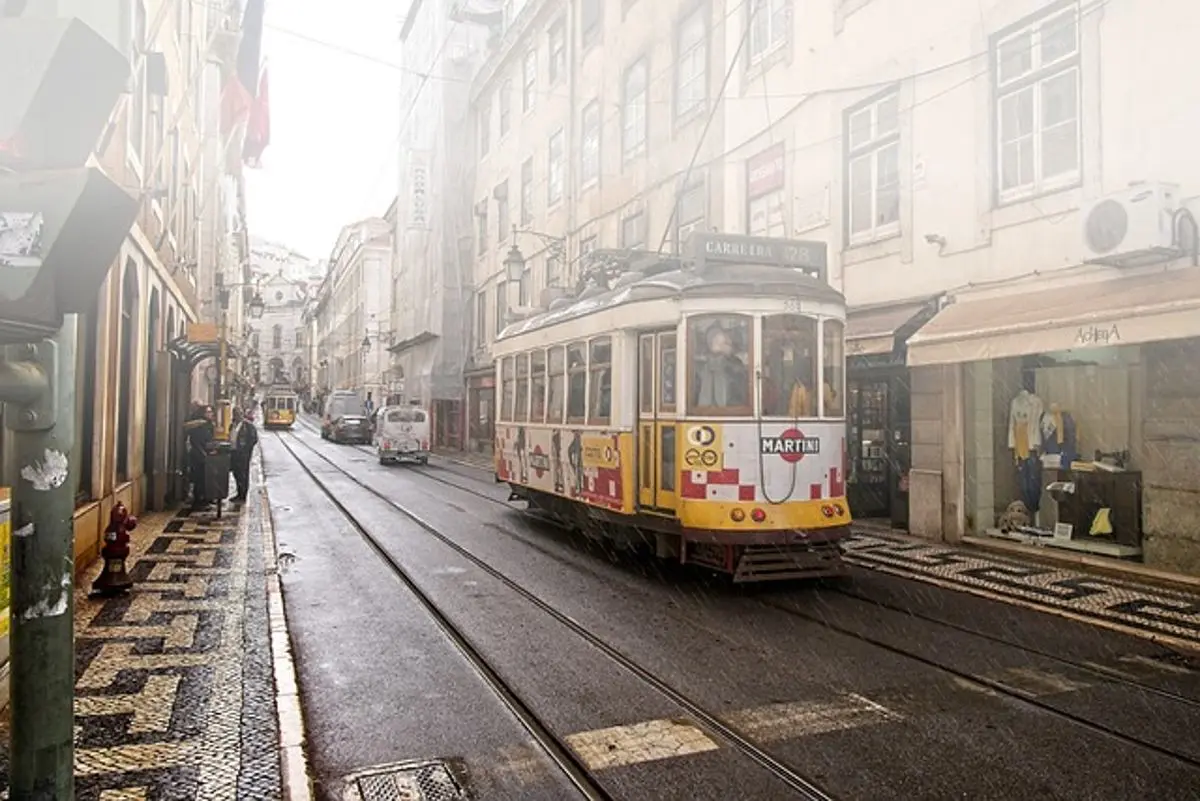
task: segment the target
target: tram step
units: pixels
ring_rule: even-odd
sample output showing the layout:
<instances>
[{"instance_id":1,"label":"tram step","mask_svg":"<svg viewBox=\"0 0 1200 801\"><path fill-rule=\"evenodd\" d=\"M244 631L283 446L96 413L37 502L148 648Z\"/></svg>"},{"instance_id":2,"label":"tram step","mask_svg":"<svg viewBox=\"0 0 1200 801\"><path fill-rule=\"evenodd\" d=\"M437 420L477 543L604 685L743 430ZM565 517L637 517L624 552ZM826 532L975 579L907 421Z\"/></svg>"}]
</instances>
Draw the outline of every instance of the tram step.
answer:
<instances>
[{"instance_id":1,"label":"tram step","mask_svg":"<svg viewBox=\"0 0 1200 801\"><path fill-rule=\"evenodd\" d=\"M733 577L734 583L741 583L838 576L845 574L847 568L841 557L841 551L835 545L815 547L746 546L739 559Z\"/></svg>"}]
</instances>

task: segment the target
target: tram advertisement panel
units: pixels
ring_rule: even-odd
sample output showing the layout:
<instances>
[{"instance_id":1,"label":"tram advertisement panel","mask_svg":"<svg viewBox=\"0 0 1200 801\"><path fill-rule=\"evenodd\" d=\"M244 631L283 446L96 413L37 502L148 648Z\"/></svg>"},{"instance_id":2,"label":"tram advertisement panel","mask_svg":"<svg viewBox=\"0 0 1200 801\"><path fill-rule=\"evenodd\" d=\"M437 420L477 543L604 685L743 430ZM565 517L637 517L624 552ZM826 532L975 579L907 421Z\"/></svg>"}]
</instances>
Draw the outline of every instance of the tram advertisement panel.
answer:
<instances>
[{"instance_id":1,"label":"tram advertisement panel","mask_svg":"<svg viewBox=\"0 0 1200 801\"><path fill-rule=\"evenodd\" d=\"M628 433L597 430L559 429L513 425L498 425L496 435L498 477L503 480L618 511L632 511L631 485L632 436Z\"/></svg>"}]
</instances>

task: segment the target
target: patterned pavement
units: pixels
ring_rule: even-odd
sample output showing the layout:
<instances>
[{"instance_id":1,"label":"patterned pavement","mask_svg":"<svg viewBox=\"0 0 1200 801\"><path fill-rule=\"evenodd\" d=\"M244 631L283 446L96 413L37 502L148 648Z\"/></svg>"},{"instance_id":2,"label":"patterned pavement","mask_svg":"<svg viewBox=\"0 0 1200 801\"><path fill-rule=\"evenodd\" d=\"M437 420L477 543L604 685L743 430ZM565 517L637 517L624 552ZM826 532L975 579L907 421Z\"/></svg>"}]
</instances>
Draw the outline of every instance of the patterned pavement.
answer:
<instances>
[{"instance_id":1,"label":"patterned pavement","mask_svg":"<svg viewBox=\"0 0 1200 801\"><path fill-rule=\"evenodd\" d=\"M859 566L1074 618L1175 646L1200 650L1200 596L1046 565L989 555L977 550L946 545L860 528L847 546L847 560Z\"/></svg>"},{"instance_id":2,"label":"patterned pavement","mask_svg":"<svg viewBox=\"0 0 1200 801\"><path fill-rule=\"evenodd\" d=\"M133 537L129 571L136 584L131 594L105 600L86 597L99 563L84 576L76 590L76 794L79 801L137 801L155 799L281 799L280 741L267 602L267 561L274 558L264 552L263 493L255 490L243 509L226 504L220 520L211 512L149 515L140 520ZM260 472L256 467L255 484L261 486Z\"/></svg>"}]
</instances>

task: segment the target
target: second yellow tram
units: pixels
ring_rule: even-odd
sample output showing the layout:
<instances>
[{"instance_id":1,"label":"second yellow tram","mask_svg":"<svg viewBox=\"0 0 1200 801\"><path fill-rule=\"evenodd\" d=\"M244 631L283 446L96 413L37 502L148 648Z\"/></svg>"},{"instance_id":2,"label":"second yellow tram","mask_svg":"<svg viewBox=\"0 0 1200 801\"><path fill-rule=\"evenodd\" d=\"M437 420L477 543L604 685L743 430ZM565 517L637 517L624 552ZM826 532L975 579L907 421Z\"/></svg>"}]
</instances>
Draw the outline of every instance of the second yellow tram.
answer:
<instances>
[{"instance_id":1,"label":"second yellow tram","mask_svg":"<svg viewBox=\"0 0 1200 801\"><path fill-rule=\"evenodd\" d=\"M268 429L290 429L294 425L299 404L299 400L296 393L286 388L273 388L267 392L263 402L264 417L263 422L264 427Z\"/></svg>"}]
</instances>

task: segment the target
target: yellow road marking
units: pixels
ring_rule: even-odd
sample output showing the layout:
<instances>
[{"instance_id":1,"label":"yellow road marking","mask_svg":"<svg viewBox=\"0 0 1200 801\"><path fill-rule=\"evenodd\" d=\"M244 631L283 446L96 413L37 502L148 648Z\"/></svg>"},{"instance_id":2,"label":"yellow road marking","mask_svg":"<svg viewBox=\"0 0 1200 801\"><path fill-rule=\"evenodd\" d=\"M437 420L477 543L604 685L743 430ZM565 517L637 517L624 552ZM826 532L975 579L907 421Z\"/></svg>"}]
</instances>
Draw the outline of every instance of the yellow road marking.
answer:
<instances>
[{"instance_id":1,"label":"yellow road marking","mask_svg":"<svg viewBox=\"0 0 1200 801\"><path fill-rule=\"evenodd\" d=\"M718 744L708 737L695 725L686 721L664 720L652 720L644 722L612 727L569 735L565 741L590 770L598 770L689 755L718 749Z\"/></svg>"}]
</instances>

